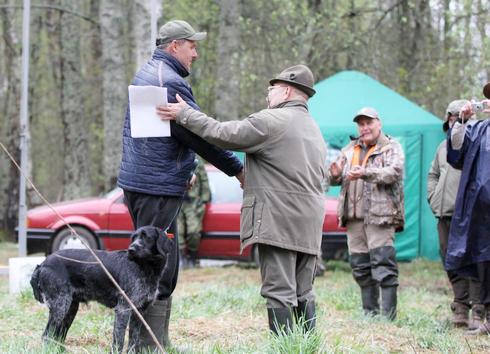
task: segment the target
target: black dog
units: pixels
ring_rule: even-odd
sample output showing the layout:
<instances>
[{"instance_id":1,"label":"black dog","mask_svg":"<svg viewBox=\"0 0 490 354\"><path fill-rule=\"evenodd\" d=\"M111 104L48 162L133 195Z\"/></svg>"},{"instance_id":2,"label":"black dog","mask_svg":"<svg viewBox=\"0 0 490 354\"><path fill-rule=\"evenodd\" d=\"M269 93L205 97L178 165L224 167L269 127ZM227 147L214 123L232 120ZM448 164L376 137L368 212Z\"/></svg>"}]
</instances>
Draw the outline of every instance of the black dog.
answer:
<instances>
[{"instance_id":1,"label":"black dog","mask_svg":"<svg viewBox=\"0 0 490 354\"><path fill-rule=\"evenodd\" d=\"M52 338L59 342L63 342L78 310L80 302L96 301L110 308L115 308L115 319L113 333L112 350L121 353L123 348L125 332L131 317L130 328L129 349L135 348L138 344L141 322L131 309L129 305L88 250L72 249L65 249L51 255L40 265L36 267L31 279L31 285L33 289L35 298L42 303L46 303L49 309L49 319L43 335L45 339ZM172 276L165 274L165 269L174 269L171 263L175 261L176 255L172 255L172 243L176 241L167 237L165 232L155 227L148 226L138 229L131 237L131 244L127 251L108 252L104 251L94 251L123 290L141 313L154 301L161 276Z\"/></svg>"}]
</instances>

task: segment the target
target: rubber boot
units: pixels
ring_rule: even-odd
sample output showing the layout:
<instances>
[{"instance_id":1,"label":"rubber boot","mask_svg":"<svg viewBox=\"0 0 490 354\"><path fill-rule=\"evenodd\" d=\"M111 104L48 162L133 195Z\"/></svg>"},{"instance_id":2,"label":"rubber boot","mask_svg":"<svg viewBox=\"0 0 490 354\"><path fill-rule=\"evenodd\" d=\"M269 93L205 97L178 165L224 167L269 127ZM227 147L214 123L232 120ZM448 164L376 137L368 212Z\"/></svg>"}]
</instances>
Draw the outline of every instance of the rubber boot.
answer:
<instances>
[{"instance_id":1,"label":"rubber boot","mask_svg":"<svg viewBox=\"0 0 490 354\"><path fill-rule=\"evenodd\" d=\"M379 286L377 284L361 288L361 293L362 305L365 315L370 316L374 316L378 315L380 310L379 299Z\"/></svg>"},{"instance_id":2,"label":"rubber boot","mask_svg":"<svg viewBox=\"0 0 490 354\"><path fill-rule=\"evenodd\" d=\"M188 255L188 260L189 268L199 268L199 260L197 256L198 252L199 251L188 251L189 257Z\"/></svg>"},{"instance_id":3,"label":"rubber boot","mask_svg":"<svg viewBox=\"0 0 490 354\"><path fill-rule=\"evenodd\" d=\"M291 332L293 323L291 309L286 307L281 308L267 308L268 314L269 329L276 335L283 333L288 334Z\"/></svg>"},{"instance_id":4,"label":"rubber boot","mask_svg":"<svg viewBox=\"0 0 490 354\"><path fill-rule=\"evenodd\" d=\"M381 287L381 306L382 316L386 317L388 320L392 321L396 318L397 306L397 286L390 287Z\"/></svg>"},{"instance_id":5,"label":"rubber boot","mask_svg":"<svg viewBox=\"0 0 490 354\"><path fill-rule=\"evenodd\" d=\"M362 306L365 314L374 315L379 313L379 284L372 278L370 254L368 253L353 253L350 257L350 264L352 268L352 273L355 280L361 288L361 294Z\"/></svg>"},{"instance_id":6,"label":"rubber boot","mask_svg":"<svg viewBox=\"0 0 490 354\"><path fill-rule=\"evenodd\" d=\"M467 331L466 334L473 335L484 335L489 336L490 334L490 305L486 305L485 308L486 316L486 322L481 324L477 329Z\"/></svg>"},{"instance_id":7,"label":"rubber boot","mask_svg":"<svg viewBox=\"0 0 490 354\"><path fill-rule=\"evenodd\" d=\"M454 326L457 327L467 327L469 323L469 311L470 309L468 305L456 302L452 302L450 306L452 313L453 313L451 321Z\"/></svg>"},{"instance_id":8,"label":"rubber boot","mask_svg":"<svg viewBox=\"0 0 490 354\"><path fill-rule=\"evenodd\" d=\"M153 304L148 307L143 316L146 321L158 340L159 344L165 348L170 348L170 342L168 334L172 297L169 298L164 300L155 300ZM139 346L135 351L138 353L146 351L147 352L158 352L158 348L153 339L144 326L141 327Z\"/></svg>"},{"instance_id":9,"label":"rubber boot","mask_svg":"<svg viewBox=\"0 0 490 354\"><path fill-rule=\"evenodd\" d=\"M478 328L484 323L485 319L485 306L481 304L474 304L471 309L471 319L469 322L468 329L470 330L474 330Z\"/></svg>"},{"instance_id":10,"label":"rubber boot","mask_svg":"<svg viewBox=\"0 0 490 354\"><path fill-rule=\"evenodd\" d=\"M297 324L301 324L304 333L315 329L316 325L316 317L315 302L313 301L308 302L298 302L298 306L293 309L295 320Z\"/></svg>"}]
</instances>

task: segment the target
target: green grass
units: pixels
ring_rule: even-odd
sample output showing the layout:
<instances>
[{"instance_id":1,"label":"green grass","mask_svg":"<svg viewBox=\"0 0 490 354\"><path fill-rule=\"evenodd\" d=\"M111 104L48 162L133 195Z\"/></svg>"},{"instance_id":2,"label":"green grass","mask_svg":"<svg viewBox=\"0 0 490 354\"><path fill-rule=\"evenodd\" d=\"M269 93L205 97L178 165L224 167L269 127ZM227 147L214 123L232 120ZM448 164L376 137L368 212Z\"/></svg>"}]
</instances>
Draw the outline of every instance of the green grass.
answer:
<instances>
[{"instance_id":1,"label":"green grass","mask_svg":"<svg viewBox=\"0 0 490 354\"><path fill-rule=\"evenodd\" d=\"M326 275L315 280L315 289L317 296L318 332L305 335L298 331L289 336L273 336L269 334L264 300L260 296L260 275L257 269L238 267L196 269L182 272L174 295L170 329L171 340L176 348L171 353L297 353L305 354L314 353L479 353L490 352L490 337L467 337L462 329L451 328L449 305L451 301L449 284L439 262L418 260L411 263L400 263L400 281L398 318L392 323L380 318L370 318L363 316L360 306L360 293L352 278L348 264L341 262L332 262L328 264ZM55 346L42 346L41 335L47 320L47 309L34 300L30 289L16 295L8 295L8 279L0 276L0 353L55 353ZM109 353L112 336L113 312L93 302L81 308L68 335L66 346L69 353Z\"/></svg>"}]
</instances>

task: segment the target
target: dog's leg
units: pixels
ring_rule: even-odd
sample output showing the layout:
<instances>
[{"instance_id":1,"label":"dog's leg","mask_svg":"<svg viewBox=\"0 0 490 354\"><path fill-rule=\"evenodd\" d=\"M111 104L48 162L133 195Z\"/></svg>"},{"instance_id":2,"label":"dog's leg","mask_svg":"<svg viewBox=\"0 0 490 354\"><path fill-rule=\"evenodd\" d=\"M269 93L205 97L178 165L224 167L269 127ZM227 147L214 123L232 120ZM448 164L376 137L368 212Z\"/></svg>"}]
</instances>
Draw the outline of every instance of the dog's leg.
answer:
<instances>
[{"instance_id":1,"label":"dog's leg","mask_svg":"<svg viewBox=\"0 0 490 354\"><path fill-rule=\"evenodd\" d=\"M133 310L131 313L129 325L129 333L128 352L131 353L135 351L137 351L140 346L140 335L141 331L142 323ZM139 309L141 313L145 313L143 309Z\"/></svg>"},{"instance_id":2,"label":"dog's leg","mask_svg":"<svg viewBox=\"0 0 490 354\"><path fill-rule=\"evenodd\" d=\"M125 334L126 328L127 328L131 312L128 306L115 306L115 317L113 333L113 337L112 350L113 352L122 353L124 344Z\"/></svg>"},{"instance_id":3,"label":"dog's leg","mask_svg":"<svg viewBox=\"0 0 490 354\"><path fill-rule=\"evenodd\" d=\"M54 340L61 343L64 341L65 336L62 335L63 331L63 323L68 314L71 307L72 300L71 295L65 294L59 294L56 299L50 299L47 301L49 304L49 317L47 325L45 330L43 334L43 338L47 341Z\"/></svg>"},{"instance_id":4,"label":"dog's leg","mask_svg":"<svg viewBox=\"0 0 490 354\"><path fill-rule=\"evenodd\" d=\"M70 328L77 313L79 308L79 302L75 301L72 301L71 305L66 315L61 324L61 330L60 328L59 339L63 343L65 339L69 329Z\"/></svg>"}]
</instances>

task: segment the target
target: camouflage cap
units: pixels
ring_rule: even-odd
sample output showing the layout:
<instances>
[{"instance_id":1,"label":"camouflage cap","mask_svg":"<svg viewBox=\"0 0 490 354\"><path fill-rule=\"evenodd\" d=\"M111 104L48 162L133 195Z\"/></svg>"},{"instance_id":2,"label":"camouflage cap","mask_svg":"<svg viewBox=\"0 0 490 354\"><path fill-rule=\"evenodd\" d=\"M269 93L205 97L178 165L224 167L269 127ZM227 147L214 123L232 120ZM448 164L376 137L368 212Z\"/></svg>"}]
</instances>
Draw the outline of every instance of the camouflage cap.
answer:
<instances>
[{"instance_id":1,"label":"camouflage cap","mask_svg":"<svg viewBox=\"0 0 490 354\"><path fill-rule=\"evenodd\" d=\"M365 117L373 119L377 119L380 120L379 116L377 112L374 108L370 107L363 107L357 112L355 118L354 116L353 121L357 123L360 117Z\"/></svg>"},{"instance_id":2,"label":"camouflage cap","mask_svg":"<svg viewBox=\"0 0 490 354\"><path fill-rule=\"evenodd\" d=\"M197 32L193 29L191 25L185 21L179 20L174 20L166 23L160 27L156 43L157 46L163 44L168 43L174 40L185 39L187 40L198 41L202 40L206 38L207 34L206 32Z\"/></svg>"},{"instance_id":3,"label":"camouflage cap","mask_svg":"<svg viewBox=\"0 0 490 354\"><path fill-rule=\"evenodd\" d=\"M313 74L309 68L305 65L295 65L284 70L275 78L270 80L270 85L273 85L278 82L283 82L295 87L302 91L308 95L308 97L312 97L316 92L313 88L314 82L314 78Z\"/></svg>"}]
</instances>

